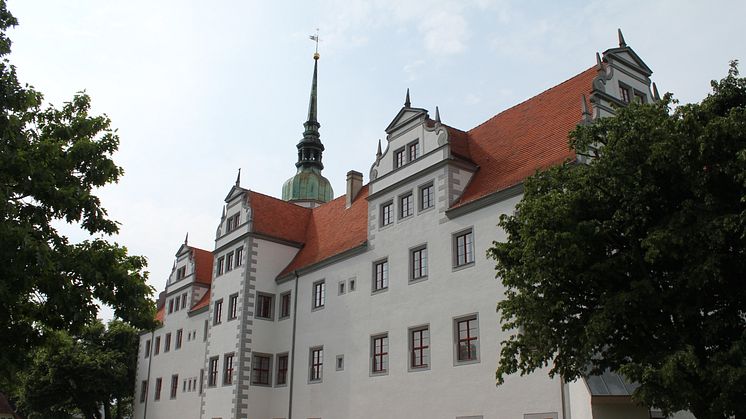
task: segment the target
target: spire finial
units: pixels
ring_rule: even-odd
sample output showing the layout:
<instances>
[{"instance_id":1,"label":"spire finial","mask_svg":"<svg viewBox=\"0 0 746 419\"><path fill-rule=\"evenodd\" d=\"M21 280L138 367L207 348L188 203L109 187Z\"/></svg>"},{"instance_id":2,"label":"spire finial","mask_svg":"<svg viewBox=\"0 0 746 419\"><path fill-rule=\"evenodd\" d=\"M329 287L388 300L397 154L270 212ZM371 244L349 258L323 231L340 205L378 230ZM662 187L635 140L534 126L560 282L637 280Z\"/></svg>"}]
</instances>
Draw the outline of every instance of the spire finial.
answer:
<instances>
[{"instance_id":1,"label":"spire finial","mask_svg":"<svg viewBox=\"0 0 746 419\"><path fill-rule=\"evenodd\" d=\"M382 155L381 143L381 139L379 139L378 142L376 156L376 160L380 160L380 159Z\"/></svg>"},{"instance_id":2,"label":"spire finial","mask_svg":"<svg viewBox=\"0 0 746 419\"><path fill-rule=\"evenodd\" d=\"M439 123L441 122L439 111L438 105L437 107L436 105L435 121Z\"/></svg>"},{"instance_id":3,"label":"spire finial","mask_svg":"<svg viewBox=\"0 0 746 419\"><path fill-rule=\"evenodd\" d=\"M658 101L661 99L658 91L657 86L655 82L652 83L653 90L653 94L654 100Z\"/></svg>"},{"instance_id":4,"label":"spire finial","mask_svg":"<svg viewBox=\"0 0 746 419\"><path fill-rule=\"evenodd\" d=\"M582 115L583 121L590 121L591 119L591 114L588 108L588 107L585 94L581 94L581 103Z\"/></svg>"},{"instance_id":5,"label":"spire finial","mask_svg":"<svg viewBox=\"0 0 746 419\"><path fill-rule=\"evenodd\" d=\"M407 88L405 100L404 107L409 108L411 105L409 88Z\"/></svg>"},{"instance_id":6,"label":"spire finial","mask_svg":"<svg viewBox=\"0 0 746 419\"><path fill-rule=\"evenodd\" d=\"M603 70L603 65L601 57L599 53L597 51L596 53L596 58L598 70Z\"/></svg>"},{"instance_id":7,"label":"spire finial","mask_svg":"<svg viewBox=\"0 0 746 419\"><path fill-rule=\"evenodd\" d=\"M619 47L626 47L627 45L624 39L621 29L618 29L618 33Z\"/></svg>"},{"instance_id":8,"label":"spire finial","mask_svg":"<svg viewBox=\"0 0 746 419\"><path fill-rule=\"evenodd\" d=\"M238 172L237 177L235 182L235 186L240 186L241 168L238 168Z\"/></svg>"},{"instance_id":9,"label":"spire finial","mask_svg":"<svg viewBox=\"0 0 746 419\"><path fill-rule=\"evenodd\" d=\"M319 28L316 28L316 34L314 35L310 35L309 38L314 41L315 41L315 46L314 60L318 60L320 57L318 50L318 46L320 38L319 37Z\"/></svg>"},{"instance_id":10,"label":"spire finial","mask_svg":"<svg viewBox=\"0 0 746 419\"><path fill-rule=\"evenodd\" d=\"M187 231L184 241L184 245L187 245L188 243L188 233Z\"/></svg>"},{"instance_id":11,"label":"spire finial","mask_svg":"<svg viewBox=\"0 0 746 419\"><path fill-rule=\"evenodd\" d=\"M226 207L227 206L223 205L222 210L222 214L221 219L224 219L226 215Z\"/></svg>"}]
</instances>

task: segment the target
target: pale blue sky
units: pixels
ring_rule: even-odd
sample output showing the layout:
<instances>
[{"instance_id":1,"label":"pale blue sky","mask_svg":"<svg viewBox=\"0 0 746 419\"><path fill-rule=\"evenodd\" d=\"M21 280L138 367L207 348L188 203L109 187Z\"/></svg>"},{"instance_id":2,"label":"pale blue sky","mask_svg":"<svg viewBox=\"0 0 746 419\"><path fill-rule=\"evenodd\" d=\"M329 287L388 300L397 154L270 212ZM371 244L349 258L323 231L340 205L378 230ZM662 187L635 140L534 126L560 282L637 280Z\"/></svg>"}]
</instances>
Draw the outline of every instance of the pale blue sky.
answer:
<instances>
[{"instance_id":1,"label":"pale blue sky","mask_svg":"<svg viewBox=\"0 0 746 419\"><path fill-rule=\"evenodd\" d=\"M564 1L349 0L307 1L193 1L9 0L9 8L21 24L10 33L14 43L11 59L22 79L45 93L46 99L58 105L83 88L92 96L94 112L109 114L122 142L115 159L126 171L121 183L101 190L102 199L111 216L123 224L117 241L149 259L152 285L161 292L172 265L174 254L188 230L191 244L211 251L223 201L240 166L243 187L279 197L283 181L294 174L295 150L306 114L312 69L313 43L307 37L320 27L319 109L326 175L338 196L344 192L345 172L355 169L364 173L366 183L378 140L385 137L384 129L401 107L407 86L411 89L412 105L433 111L438 104L444 122L467 131L493 115L575 75L595 63L595 52L617 46L616 28L622 28L627 42L648 63L661 92L672 91L682 102L699 101L709 92L709 81L726 75L729 59L746 59L743 29L746 1Z\"/></svg>"}]
</instances>

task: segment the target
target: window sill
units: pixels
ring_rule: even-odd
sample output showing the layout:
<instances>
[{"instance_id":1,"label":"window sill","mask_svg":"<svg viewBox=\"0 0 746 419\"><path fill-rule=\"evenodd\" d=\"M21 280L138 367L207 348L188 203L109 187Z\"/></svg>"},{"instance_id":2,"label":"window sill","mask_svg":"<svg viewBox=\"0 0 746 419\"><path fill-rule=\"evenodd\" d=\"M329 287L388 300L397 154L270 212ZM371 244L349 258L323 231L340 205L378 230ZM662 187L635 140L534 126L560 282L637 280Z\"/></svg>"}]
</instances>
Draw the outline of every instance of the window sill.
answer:
<instances>
[{"instance_id":1,"label":"window sill","mask_svg":"<svg viewBox=\"0 0 746 419\"><path fill-rule=\"evenodd\" d=\"M460 271L461 270L470 268L476 265L474 261L471 262L462 265L454 266L452 268L452 272Z\"/></svg>"},{"instance_id":2,"label":"window sill","mask_svg":"<svg viewBox=\"0 0 746 419\"><path fill-rule=\"evenodd\" d=\"M387 287L383 288L374 290L371 291L371 295L375 295L380 294L387 292L389 288Z\"/></svg>"},{"instance_id":3,"label":"window sill","mask_svg":"<svg viewBox=\"0 0 746 419\"><path fill-rule=\"evenodd\" d=\"M476 360L472 360L456 361L454 363L454 367L466 365L478 364L480 363L480 359L474 359Z\"/></svg>"},{"instance_id":4,"label":"window sill","mask_svg":"<svg viewBox=\"0 0 746 419\"><path fill-rule=\"evenodd\" d=\"M428 276L424 276L416 278L410 279L409 278L408 284L411 285L418 283L423 282L428 280Z\"/></svg>"}]
</instances>

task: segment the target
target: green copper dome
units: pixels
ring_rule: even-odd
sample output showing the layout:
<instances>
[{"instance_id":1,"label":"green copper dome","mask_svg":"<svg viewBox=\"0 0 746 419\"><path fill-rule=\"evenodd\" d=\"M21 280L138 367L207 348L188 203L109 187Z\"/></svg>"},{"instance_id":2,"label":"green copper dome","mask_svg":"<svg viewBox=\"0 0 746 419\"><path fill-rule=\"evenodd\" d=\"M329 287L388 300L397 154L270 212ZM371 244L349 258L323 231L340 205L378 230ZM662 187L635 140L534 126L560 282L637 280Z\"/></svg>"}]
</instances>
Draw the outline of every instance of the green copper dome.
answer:
<instances>
[{"instance_id":1,"label":"green copper dome","mask_svg":"<svg viewBox=\"0 0 746 419\"><path fill-rule=\"evenodd\" d=\"M333 191L330 182L321 174L319 169L315 167L300 167L295 175L285 182L282 189L282 199L286 201L314 201L320 203L327 202L333 199Z\"/></svg>"},{"instance_id":2,"label":"green copper dome","mask_svg":"<svg viewBox=\"0 0 746 419\"><path fill-rule=\"evenodd\" d=\"M314 56L314 68L307 121L303 124L304 128L303 137L297 145L298 159L296 163L297 173L283 184L282 199L291 202L308 202L318 204L328 202L333 199L333 191L329 181L320 173L323 168L322 157L324 147L320 139L319 129L320 125L317 118L317 73L319 56L317 52Z\"/></svg>"}]
</instances>

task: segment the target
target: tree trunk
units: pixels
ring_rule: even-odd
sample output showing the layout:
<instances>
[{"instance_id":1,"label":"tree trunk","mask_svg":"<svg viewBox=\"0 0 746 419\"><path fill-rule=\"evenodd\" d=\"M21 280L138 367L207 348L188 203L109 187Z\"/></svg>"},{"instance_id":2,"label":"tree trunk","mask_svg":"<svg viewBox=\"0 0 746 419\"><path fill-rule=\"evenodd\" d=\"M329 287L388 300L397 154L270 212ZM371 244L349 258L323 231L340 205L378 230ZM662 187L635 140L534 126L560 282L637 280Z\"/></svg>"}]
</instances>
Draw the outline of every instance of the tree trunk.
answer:
<instances>
[{"instance_id":1,"label":"tree trunk","mask_svg":"<svg viewBox=\"0 0 746 419\"><path fill-rule=\"evenodd\" d=\"M122 413L121 402L119 398L117 398L116 401L116 414L115 419L122 419Z\"/></svg>"},{"instance_id":2,"label":"tree trunk","mask_svg":"<svg viewBox=\"0 0 746 419\"><path fill-rule=\"evenodd\" d=\"M104 402L104 415L105 419L112 419L111 412L111 405L109 401L107 400L108 401Z\"/></svg>"}]
</instances>

